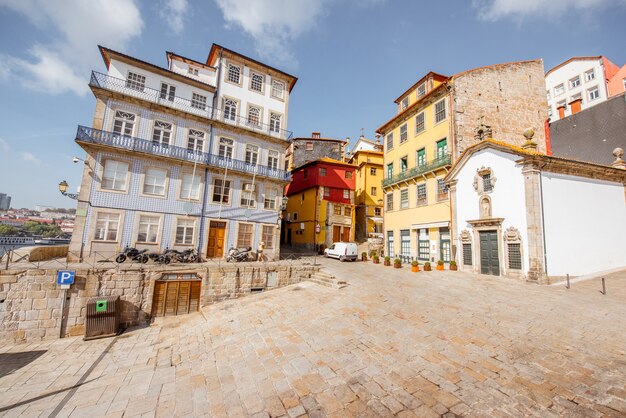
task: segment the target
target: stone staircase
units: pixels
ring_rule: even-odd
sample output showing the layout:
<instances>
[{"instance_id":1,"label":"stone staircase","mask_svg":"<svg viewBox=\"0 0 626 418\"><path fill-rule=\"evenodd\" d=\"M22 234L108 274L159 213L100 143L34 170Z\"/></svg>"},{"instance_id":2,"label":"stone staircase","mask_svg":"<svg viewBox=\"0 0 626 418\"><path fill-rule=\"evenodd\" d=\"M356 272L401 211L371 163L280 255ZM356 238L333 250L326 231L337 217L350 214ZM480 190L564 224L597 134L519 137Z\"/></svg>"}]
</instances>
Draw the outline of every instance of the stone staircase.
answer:
<instances>
[{"instance_id":1,"label":"stone staircase","mask_svg":"<svg viewBox=\"0 0 626 418\"><path fill-rule=\"evenodd\" d=\"M329 287L337 289L340 289L347 286L348 284L346 281L338 279L334 276L329 274L322 271L317 271L310 276L308 280L323 286Z\"/></svg>"}]
</instances>

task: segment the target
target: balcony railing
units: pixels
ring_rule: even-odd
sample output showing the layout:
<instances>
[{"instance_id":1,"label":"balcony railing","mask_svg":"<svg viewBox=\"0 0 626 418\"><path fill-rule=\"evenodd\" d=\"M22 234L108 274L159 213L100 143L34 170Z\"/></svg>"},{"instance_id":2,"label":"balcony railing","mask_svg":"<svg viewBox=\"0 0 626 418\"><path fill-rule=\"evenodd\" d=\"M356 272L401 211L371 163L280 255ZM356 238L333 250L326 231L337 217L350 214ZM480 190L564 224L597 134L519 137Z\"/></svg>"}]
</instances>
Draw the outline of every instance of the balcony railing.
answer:
<instances>
[{"instance_id":1,"label":"balcony railing","mask_svg":"<svg viewBox=\"0 0 626 418\"><path fill-rule=\"evenodd\" d=\"M447 154L440 157L430 161L425 164L404 171L394 176L385 178L383 181L383 187L387 186L422 175L435 170L441 167L446 166L451 164L451 156Z\"/></svg>"},{"instance_id":2,"label":"balcony railing","mask_svg":"<svg viewBox=\"0 0 626 418\"><path fill-rule=\"evenodd\" d=\"M266 166L248 163L244 161L227 158L212 154L181 147L161 144L139 138L96 129L83 126L78 126L76 141L105 145L120 149L134 151L163 157L167 157L176 159L245 173L289 182L290 175L287 171Z\"/></svg>"},{"instance_id":3,"label":"balcony railing","mask_svg":"<svg viewBox=\"0 0 626 418\"><path fill-rule=\"evenodd\" d=\"M136 82L117 78L98 72L92 71L90 85L96 87L120 93L189 113L209 119L213 119L228 124L261 133L276 138L288 140L292 138L292 132L287 130L282 129L238 115L226 114L220 109L214 109L201 101L189 100L140 85Z\"/></svg>"}]
</instances>

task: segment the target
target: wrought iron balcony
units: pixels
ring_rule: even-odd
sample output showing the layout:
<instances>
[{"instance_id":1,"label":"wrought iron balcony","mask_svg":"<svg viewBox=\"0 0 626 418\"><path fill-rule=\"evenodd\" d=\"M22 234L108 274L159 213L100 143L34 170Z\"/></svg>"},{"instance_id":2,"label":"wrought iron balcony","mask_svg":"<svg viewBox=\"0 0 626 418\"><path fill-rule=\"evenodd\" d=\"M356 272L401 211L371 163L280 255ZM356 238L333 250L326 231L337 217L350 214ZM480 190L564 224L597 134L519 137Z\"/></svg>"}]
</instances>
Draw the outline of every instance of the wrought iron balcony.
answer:
<instances>
[{"instance_id":1,"label":"wrought iron balcony","mask_svg":"<svg viewBox=\"0 0 626 418\"><path fill-rule=\"evenodd\" d=\"M135 82L110 76L96 71L92 71L90 85L96 87L120 93L189 113L209 119L213 118L215 120L228 124L261 133L276 138L288 140L292 138L292 132L287 130L277 128L261 122L237 115L226 113L219 109L214 109L206 104L199 101L186 99L144 86L139 85Z\"/></svg>"},{"instance_id":2,"label":"wrought iron balcony","mask_svg":"<svg viewBox=\"0 0 626 418\"><path fill-rule=\"evenodd\" d=\"M78 126L76 137L77 142L100 144L123 150L133 151L146 154L176 159L239 172L284 181L290 181L290 172L283 170L261 165L248 163L244 161L227 158L221 156L181 147L161 144L139 138L96 129L83 126Z\"/></svg>"},{"instance_id":3,"label":"wrought iron balcony","mask_svg":"<svg viewBox=\"0 0 626 418\"><path fill-rule=\"evenodd\" d=\"M440 157L430 161L425 164L404 171L394 176L385 178L383 181L383 187L389 186L396 183L414 178L433 171L437 169L442 167L451 165L451 156L447 154Z\"/></svg>"}]
</instances>

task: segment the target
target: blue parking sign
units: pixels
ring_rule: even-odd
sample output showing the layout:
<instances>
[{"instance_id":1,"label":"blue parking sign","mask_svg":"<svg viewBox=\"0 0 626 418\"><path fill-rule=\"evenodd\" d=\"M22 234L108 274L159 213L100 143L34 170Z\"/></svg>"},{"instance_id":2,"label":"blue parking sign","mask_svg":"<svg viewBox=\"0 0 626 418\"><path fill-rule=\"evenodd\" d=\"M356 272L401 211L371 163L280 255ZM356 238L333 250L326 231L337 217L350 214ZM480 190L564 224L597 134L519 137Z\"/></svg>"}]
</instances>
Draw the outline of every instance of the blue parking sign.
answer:
<instances>
[{"instance_id":1,"label":"blue parking sign","mask_svg":"<svg viewBox=\"0 0 626 418\"><path fill-rule=\"evenodd\" d=\"M75 273L74 271L62 270L58 271L57 280L57 284L62 285L70 285L74 283L74 279Z\"/></svg>"}]
</instances>

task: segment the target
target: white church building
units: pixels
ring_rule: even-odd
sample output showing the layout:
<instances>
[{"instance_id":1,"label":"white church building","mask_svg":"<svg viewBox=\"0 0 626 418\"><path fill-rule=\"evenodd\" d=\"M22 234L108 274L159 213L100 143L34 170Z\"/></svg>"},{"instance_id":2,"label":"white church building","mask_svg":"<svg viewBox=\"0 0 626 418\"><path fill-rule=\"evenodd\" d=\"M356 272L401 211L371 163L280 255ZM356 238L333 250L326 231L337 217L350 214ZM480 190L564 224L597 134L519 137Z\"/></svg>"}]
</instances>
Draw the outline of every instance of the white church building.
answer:
<instances>
[{"instance_id":1,"label":"white church building","mask_svg":"<svg viewBox=\"0 0 626 418\"><path fill-rule=\"evenodd\" d=\"M478 273L517 278L543 284L553 282L567 275L578 276L622 267L626 267L626 192L626 165L622 159L623 150L615 149L616 160L611 167L537 154L530 139L523 149L489 139L468 148L453 167L445 179L450 191L452 208L451 231L454 255L460 270Z\"/></svg>"}]
</instances>

